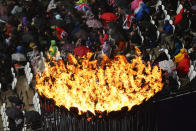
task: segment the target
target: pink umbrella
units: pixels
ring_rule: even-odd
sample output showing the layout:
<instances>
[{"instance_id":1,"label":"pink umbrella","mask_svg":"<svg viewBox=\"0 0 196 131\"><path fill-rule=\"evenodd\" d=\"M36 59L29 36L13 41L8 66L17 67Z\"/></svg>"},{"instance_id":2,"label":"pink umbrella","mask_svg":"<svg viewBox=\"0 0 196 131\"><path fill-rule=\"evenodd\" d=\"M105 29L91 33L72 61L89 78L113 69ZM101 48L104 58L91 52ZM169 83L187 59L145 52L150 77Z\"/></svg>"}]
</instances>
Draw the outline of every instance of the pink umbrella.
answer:
<instances>
[{"instance_id":1,"label":"pink umbrella","mask_svg":"<svg viewBox=\"0 0 196 131\"><path fill-rule=\"evenodd\" d=\"M143 0L135 0L131 2L131 10L135 11L139 6L140 2L143 2Z\"/></svg>"},{"instance_id":2,"label":"pink umbrella","mask_svg":"<svg viewBox=\"0 0 196 131\"><path fill-rule=\"evenodd\" d=\"M102 23L99 21L95 19L90 19L92 20L88 20L86 23L88 27L95 28L101 28L102 27Z\"/></svg>"}]
</instances>

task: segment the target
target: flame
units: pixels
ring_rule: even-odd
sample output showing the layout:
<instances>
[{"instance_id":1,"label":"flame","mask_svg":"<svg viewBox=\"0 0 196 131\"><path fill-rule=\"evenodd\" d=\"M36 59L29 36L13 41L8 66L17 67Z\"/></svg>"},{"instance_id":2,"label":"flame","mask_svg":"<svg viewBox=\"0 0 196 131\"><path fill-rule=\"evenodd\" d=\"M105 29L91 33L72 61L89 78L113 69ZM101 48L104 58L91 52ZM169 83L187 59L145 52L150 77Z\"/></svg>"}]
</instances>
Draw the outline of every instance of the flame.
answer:
<instances>
[{"instance_id":1,"label":"flame","mask_svg":"<svg viewBox=\"0 0 196 131\"><path fill-rule=\"evenodd\" d=\"M157 66L151 67L150 62L144 64L140 56L141 52L137 48L136 50L137 54L130 64L123 55L119 55L115 56L113 60L111 60L105 56L102 61L100 67L97 60L89 61L93 54L88 52L87 56L77 59L71 54L68 57L68 61L65 65L62 60L57 61L53 60L46 62L46 68L40 77L37 72L36 79L36 88L40 95L44 95L48 98L52 98L57 106L63 106L69 109L72 107L77 107L79 111L79 114L90 111L94 114L96 110L101 112L105 111L109 112L114 111L121 110L121 108L127 106L130 111L134 105L138 105L145 101L146 101L153 96L158 92L162 90L163 86L162 81L162 74L161 70ZM54 64L51 67L51 62Z\"/></svg>"}]
</instances>

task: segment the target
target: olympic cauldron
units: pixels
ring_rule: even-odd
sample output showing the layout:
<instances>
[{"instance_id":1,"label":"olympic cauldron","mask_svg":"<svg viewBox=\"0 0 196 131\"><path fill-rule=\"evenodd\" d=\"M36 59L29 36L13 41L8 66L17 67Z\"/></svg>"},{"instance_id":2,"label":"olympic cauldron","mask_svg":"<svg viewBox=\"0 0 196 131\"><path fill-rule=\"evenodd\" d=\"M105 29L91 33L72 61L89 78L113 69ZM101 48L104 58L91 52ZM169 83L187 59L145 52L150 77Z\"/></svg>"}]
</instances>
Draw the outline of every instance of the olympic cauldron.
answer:
<instances>
[{"instance_id":1,"label":"olympic cauldron","mask_svg":"<svg viewBox=\"0 0 196 131\"><path fill-rule=\"evenodd\" d=\"M163 86L162 81L162 75L161 71L157 66L151 67L150 63L143 63L139 53L141 53L136 47L137 54L133 60L129 63L124 56L120 55L115 56L113 60L111 60L107 57L103 57L103 59L100 63L96 60L91 60L93 54L89 53L85 56L81 58L76 58L70 54L66 63L60 60L56 61L52 59L48 62L46 62L46 67L41 77L38 72L36 76L36 89L40 95L41 106L45 129L58 130L63 131L67 130L80 131L116 131L149 130L151 131L156 130L156 110L154 109L154 105L147 101L157 93L162 90Z\"/></svg>"}]
</instances>

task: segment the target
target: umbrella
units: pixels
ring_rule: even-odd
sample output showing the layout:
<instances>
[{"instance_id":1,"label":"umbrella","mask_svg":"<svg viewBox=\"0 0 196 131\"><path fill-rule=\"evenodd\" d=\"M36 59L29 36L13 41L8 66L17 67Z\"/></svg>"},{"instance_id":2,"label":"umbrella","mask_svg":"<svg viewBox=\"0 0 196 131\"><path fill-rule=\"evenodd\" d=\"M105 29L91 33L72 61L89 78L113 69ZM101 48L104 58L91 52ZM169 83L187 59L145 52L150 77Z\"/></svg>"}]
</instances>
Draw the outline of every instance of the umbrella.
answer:
<instances>
[{"instance_id":1,"label":"umbrella","mask_svg":"<svg viewBox=\"0 0 196 131\"><path fill-rule=\"evenodd\" d=\"M90 52L90 49L85 46L79 46L75 48L74 51L75 54L81 57L85 55L89 52Z\"/></svg>"},{"instance_id":2,"label":"umbrella","mask_svg":"<svg viewBox=\"0 0 196 131\"><path fill-rule=\"evenodd\" d=\"M22 39L24 43L29 43L34 41L34 38L32 34L30 33L26 33L28 32L24 33L22 36Z\"/></svg>"},{"instance_id":3,"label":"umbrella","mask_svg":"<svg viewBox=\"0 0 196 131\"><path fill-rule=\"evenodd\" d=\"M73 53L74 47L74 45L72 44L67 43L65 44L61 47L61 55L63 58L67 57L69 53Z\"/></svg>"},{"instance_id":4,"label":"umbrella","mask_svg":"<svg viewBox=\"0 0 196 131\"><path fill-rule=\"evenodd\" d=\"M166 60L159 62L159 67L163 70L170 72L172 72L172 70L176 69L176 66L172 60Z\"/></svg>"},{"instance_id":5,"label":"umbrella","mask_svg":"<svg viewBox=\"0 0 196 131\"><path fill-rule=\"evenodd\" d=\"M195 11L196 11L196 5L195 5L190 8Z\"/></svg>"},{"instance_id":6,"label":"umbrella","mask_svg":"<svg viewBox=\"0 0 196 131\"><path fill-rule=\"evenodd\" d=\"M139 8L140 3L144 2L142 1L144 0L135 0L131 2L131 10L135 11L138 7Z\"/></svg>"},{"instance_id":7,"label":"umbrella","mask_svg":"<svg viewBox=\"0 0 196 131\"><path fill-rule=\"evenodd\" d=\"M86 4L81 3L79 4L75 4L74 8L79 11L81 11L85 12L89 10L91 10L89 6Z\"/></svg>"},{"instance_id":8,"label":"umbrella","mask_svg":"<svg viewBox=\"0 0 196 131\"><path fill-rule=\"evenodd\" d=\"M108 13L110 12L107 13L103 13L101 16L101 18L107 21L116 21L117 20L117 16L113 13Z\"/></svg>"},{"instance_id":9,"label":"umbrella","mask_svg":"<svg viewBox=\"0 0 196 131\"><path fill-rule=\"evenodd\" d=\"M64 28L68 33L68 34L72 34L71 33L74 28L74 24L73 23L69 23L65 25L67 26Z\"/></svg>"},{"instance_id":10,"label":"umbrella","mask_svg":"<svg viewBox=\"0 0 196 131\"><path fill-rule=\"evenodd\" d=\"M89 2L86 0L79 0L75 3L79 4L83 3L87 4Z\"/></svg>"},{"instance_id":11,"label":"umbrella","mask_svg":"<svg viewBox=\"0 0 196 131\"><path fill-rule=\"evenodd\" d=\"M95 28L101 28L102 27L102 23L99 21L95 19L91 19L93 20L87 20L86 23L88 27Z\"/></svg>"},{"instance_id":12,"label":"umbrella","mask_svg":"<svg viewBox=\"0 0 196 131\"><path fill-rule=\"evenodd\" d=\"M118 24L113 22L111 22L108 24L109 28L109 33L113 39L120 41L124 41L126 39L124 30L121 28L123 27Z\"/></svg>"},{"instance_id":13,"label":"umbrella","mask_svg":"<svg viewBox=\"0 0 196 131\"><path fill-rule=\"evenodd\" d=\"M71 31L71 35L73 35L80 30L80 25L76 25L78 26L75 26L73 30Z\"/></svg>"},{"instance_id":14,"label":"umbrella","mask_svg":"<svg viewBox=\"0 0 196 131\"><path fill-rule=\"evenodd\" d=\"M73 35L77 38L81 38L83 40L87 40L87 39L89 35L84 29L80 29Z\"/></svg>"},{"instance_id":15,"label":"umbrella","mask_svg":"<svg viewBox=\"0 0 196 131\"><path fill-rule=\"evenodd\" d=\"M29 111L25 113L25 116L27 123L30 122L42 121L41 120L41 115L36 111Z\"/></svg>"},{"instance_id":16,"label":"umbrella","mask_svg":"<svg viewBox=\"0 0 196 131\"><path fill-rule=\"evenodd\" d=\"M74 7L74 1L72 0L62 0L64 1L59 1L57 2L59 7L60 7L60 10L65 10L65 9L72 12L75 10Z\"/></svg>"},{"instance_id":17,"label":"umbrella","mask_svg":"<svg viewBox=\"0 0 196 131\"><path fill-rule=\"evenodd\" d=\"M18 105L23 104L22 99L21 101L18 97L14 96L9 96L8 98L11 103L14 103Z\"/></svg>"},{"instance_id":18,"label":"umbrella","mask_svg":"<svg viewBox=\"0 0 196 131\"><path fill-rule=\"evenodd\" d=\"M20 110L15 107L8 107L6 111L5 111L7 116L12 119L20 119L21 118L22 119L23 118L23 114L21 110Z\"/></svg>"},{"instance_id":19,"label":"umbrella","mask_svg":"<svg viewBox=\"0 0 196 131\"><path fill-rule=\"evenodd\" d=\"M25 58L24 54L19 53L16 53L12 54L12 60L20 62L25 61L26 61L26 56Z\"/></svg>"},{"instance_id":20,"label":"umbrella","mask_svg":"<svg viewBox=\"0 0 196 131\"><path fill-rule=\"evenodd\" d=\"M119 32L111 34L111 38L118 41L123 41L127 39L123 36L125 35L123 35Z\"/></svg>"}]
</instances>

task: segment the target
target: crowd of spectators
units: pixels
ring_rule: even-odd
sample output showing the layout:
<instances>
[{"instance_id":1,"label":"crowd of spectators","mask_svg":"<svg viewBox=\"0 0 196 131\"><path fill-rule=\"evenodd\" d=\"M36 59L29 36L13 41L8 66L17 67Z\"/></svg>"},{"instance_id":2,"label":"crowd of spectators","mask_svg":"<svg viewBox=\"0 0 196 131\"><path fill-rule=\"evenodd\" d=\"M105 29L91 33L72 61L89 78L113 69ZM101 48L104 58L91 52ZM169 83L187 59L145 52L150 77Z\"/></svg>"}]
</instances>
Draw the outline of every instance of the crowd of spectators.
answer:
<instances>
[{"instance_id":1,"label":"crowd of spectators","mask_svg":"<svg viewBox=\"0 0 196 131\"><path fill-rule=\"evenodd\" d=\"M48 54L66 62L69 52L76 56L83 56L88 50L95 53L94 59L101 59L105 55L112 59L114 55L121 54L126 56L129 62L135 57L135 47L138 47L142 53L141 55L144 62L150 61L153 65L159 65L163 70L164 91L170 92L179 88L186 88L192 79L189 72L194 72L196 56L196 0L164 0L160 1L156 0L136 0L132 1L128 0L80 0L78 1L68 0L2 0L0 2L0 75L1 91L8 90L13 77L10 69L13 67L17 69L23 68L28 60L31 64L34 75L39 70L44 70L44 61L42 57L46 58ZM77 8L77 4L82 7Z\"/></svg>"}]
</instances>

